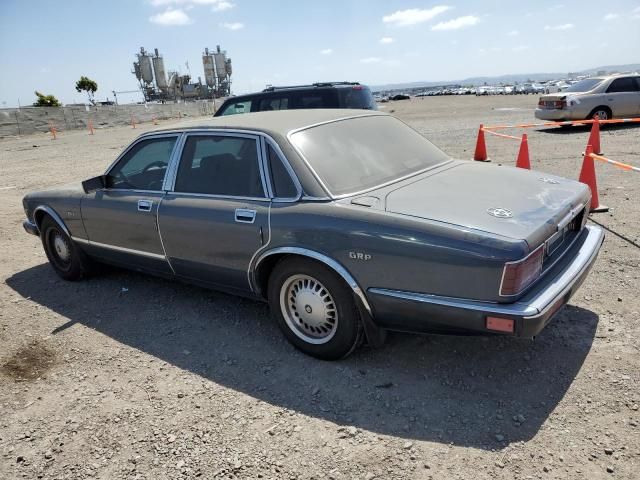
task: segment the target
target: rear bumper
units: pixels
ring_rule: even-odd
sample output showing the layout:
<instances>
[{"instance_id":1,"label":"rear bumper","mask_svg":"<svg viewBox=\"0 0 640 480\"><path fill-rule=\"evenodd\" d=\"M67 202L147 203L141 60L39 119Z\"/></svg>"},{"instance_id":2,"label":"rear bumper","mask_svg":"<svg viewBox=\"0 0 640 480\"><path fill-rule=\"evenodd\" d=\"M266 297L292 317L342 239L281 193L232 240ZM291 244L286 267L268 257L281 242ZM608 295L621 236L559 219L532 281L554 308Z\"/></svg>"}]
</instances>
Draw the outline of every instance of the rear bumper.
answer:
<instances>
[{"instance_id":1,"label":"rear bumper","mask_svg":"<svg viewBox=\"0 0 640 480\"><path fill-rule=\"evenodd\" d=\"M26 232L33 235L38 236L40 235L39 230L36 224L32 223L29 219L23 221L23 227Z\"/></svg>"},{"instance_id":2,"label":"rear bumper","mask_svg":"<svg viewBox=\"0 0 640 480\"><path fill-rule=\"evenodd\" d=\"M565 109L560 110L536 108L535 113L535 117L538 119L550 121L558 121L573 120L575 119L572 111Z\"/></svg>"},{"instance_id":3,"label":"rear bumper","mask_svg":"<svg viewBox=\"0 0 640 480\"><path fill-rule=\"evenodd\" d=\"M516 302L503 304L409 292L373 288L368 290L368 298L373 307L376 323L383 327L395 330L418 332L424 332L441 330L448 331L471 331L497 333L485 327L488 316L514 320L514 330L512 335L520 337L532 337L539 333L568 301L585 279L596 259L605 236L601 228L594 226L587 226L581 234L583 238L566 253L562 260L550 270L535 288Z\"/></svg>"}]
</instances>

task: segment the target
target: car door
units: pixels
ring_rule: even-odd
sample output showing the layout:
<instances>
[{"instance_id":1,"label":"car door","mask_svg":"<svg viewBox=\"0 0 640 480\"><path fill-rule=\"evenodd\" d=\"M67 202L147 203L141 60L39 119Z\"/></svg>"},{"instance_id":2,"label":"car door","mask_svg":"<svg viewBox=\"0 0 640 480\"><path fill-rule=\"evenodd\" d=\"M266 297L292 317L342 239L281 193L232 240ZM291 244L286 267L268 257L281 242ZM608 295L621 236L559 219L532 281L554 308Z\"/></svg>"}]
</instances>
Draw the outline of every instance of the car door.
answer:
<instances>
[{"instance_id":1,"label":"car door","mask_svg":"<svg viewBox=\"0 0 640 480\"><path fill-rule=\"evenodd\" d=\"M166 173L178 142L180 134L169 134L145 137L133 143L121 156L107 172L107 183L106 187L85 195L81 202L82 217L88 240L86 247L91 250L91 254L106 260L132 267L170 274L171 270L167 261L157 227L157 213L160 202L164 194L163 185Z\"/></svg>"},{"instance_id":2,"label":"car door","mask_svg":"<svg viewBox=\"0 0 640 480\"><path fill-rule=\"evenodd\" d=\"M252 257L268 240L268 221L270 201L268 197L262 162L259 137L254 135L227 132L195 133L186 136L173 187L163 199L159 209L159 226L167 256L176 275L192 280L214 285L227 290L246 291L250 290L247 270Z\"/></svg>"},{"instance_id":3,"label":"car door","mask_svg":"<svg viewBox=\"0 0 640 480\"><path fill-rule=\"evenodd\" d=\"M636 78L632 77L621 77L613 80L607 89L606 94L607 102L611 109L614 117L630 117L640 113L640 88Z\"/></svg>"}]
</instances>

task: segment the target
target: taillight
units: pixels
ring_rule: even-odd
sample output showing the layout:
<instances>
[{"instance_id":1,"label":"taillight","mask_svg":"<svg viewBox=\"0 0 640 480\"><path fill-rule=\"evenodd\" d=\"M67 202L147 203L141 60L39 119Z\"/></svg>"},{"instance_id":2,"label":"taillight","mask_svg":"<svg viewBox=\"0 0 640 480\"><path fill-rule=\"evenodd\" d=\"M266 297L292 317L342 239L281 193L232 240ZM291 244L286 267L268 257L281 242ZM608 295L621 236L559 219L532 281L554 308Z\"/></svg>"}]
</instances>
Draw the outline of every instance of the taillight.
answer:
<instances>
[{"instance_id":1,"label":"taillight","mask_svg":"<svg viewBox=\"0 0 640 480\"><path fill-rule=\"evenodd\" d=\"M544 256L544 246L543 244L522 260L511 262L507 262L504 267L500 291L500 296L509 296L518 294L537 279L541 273Z\"/></svg>"},{"instance_id":2,"label":"taillight","mask_svg":"<svg viewBox=\"0 0 640 480\"><path fill-rule=\"evenodd\" d=\"M353 88L351 89L356 90L363 90L363 86L359 85L355 85L351 87Z\"/></svg>"}]
</instances>

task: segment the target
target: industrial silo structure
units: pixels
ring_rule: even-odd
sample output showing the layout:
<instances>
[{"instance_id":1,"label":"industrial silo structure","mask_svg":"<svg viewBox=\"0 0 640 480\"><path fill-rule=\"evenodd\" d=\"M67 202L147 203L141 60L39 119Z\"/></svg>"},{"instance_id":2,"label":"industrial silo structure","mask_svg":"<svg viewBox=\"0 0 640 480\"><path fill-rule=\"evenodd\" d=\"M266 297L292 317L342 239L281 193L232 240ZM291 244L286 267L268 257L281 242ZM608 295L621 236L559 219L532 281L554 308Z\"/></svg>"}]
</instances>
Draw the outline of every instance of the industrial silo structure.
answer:
<instances>
[{"instance_id":1,"label":"industrial silo structure","mask_svg":"<svg viewBox=\"0 0 640 480\"><path fill-rule=\"evenodd\" d=\"M214 59L213 54L210 53L208 48L205 48L202 58L205 77L205 81L206 85L209 89L215 89L216 85L216 77Z\"/></svg>"},{"instance_id":2,"label":"industrial silo structure","mask_svg":"<svg viewBox=\"0 0 640 480\"><path fill-rule=\"evenodd\" d=\"M164 63L163 57L159 55L157 47L155 50L155 55L152 59L155 78L157 88L163 92L166 92L168 88L167 78Z\"/></svg>"},{"instance_id":3,"label":"industrial silo structure","mask_svg":"<svg viewBox=\"0 0 640 480\"><path fill-rule=\"evenodd\" d=\"M137 54L139 68L142 81L146 84L149 85L153 83L153 73L151 56L147 53L142 46L139 54Z\"/></svg>"}]
</instances>

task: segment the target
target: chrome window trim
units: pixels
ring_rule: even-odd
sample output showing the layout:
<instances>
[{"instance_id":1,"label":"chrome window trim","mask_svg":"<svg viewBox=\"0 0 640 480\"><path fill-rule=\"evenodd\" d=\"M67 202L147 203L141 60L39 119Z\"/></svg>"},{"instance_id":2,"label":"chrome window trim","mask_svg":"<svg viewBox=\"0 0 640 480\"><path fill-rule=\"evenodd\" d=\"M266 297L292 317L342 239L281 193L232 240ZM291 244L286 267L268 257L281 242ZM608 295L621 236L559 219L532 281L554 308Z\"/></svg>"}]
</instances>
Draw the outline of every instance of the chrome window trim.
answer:
<instances>
[{"instance_id":1,"label":"chrome window trim","mask_svg":"<svg viewBox=\"0 0 640 480\"><path fill-rule=\"evenodd\" d=\"M354 294L358 296L367 312L372 316L372 311L365 294L353 276L349 273L347 269L338 262L328 256L310 249L299 247L278 247L261 254L253 268L249 267L251 269L250 276L250 283L252 291L257 292L255 281L255 272L264 259L272 255L281 253L294 254L308 257L320 261L332 269L342 277L351 288Z\"/></svg>"},{"instance_id":2,"label":"chrome window trim","mask_svg":"<svg viewBox=\"0 0 640 480\"><path fill-rule=\"evenodd\" d=\"M428 171L452 163L452 159L447 160L412 173L372 187L358 191L338 195L334 195L324 182L308 160L302 152L295 144L292 140L292 136L297 133L319 126L338 122L348 120L366 117L387 116L392 116L381 112L379 113L373 113L343 117L318 123L289 131L287 134L287 139L290 144L302 159L327 195L330 199L335 200L363 194L407 179L424 173ZM396 119L406 126L412 129L422 136L419 132L397 118Z\"/></svg>"},{"instance_id":3,"label":"chrome window trim","mask_svg":"<svg viewBox=\"0 0 640 480\"><path fill-rule=\"evenodd\" d=\"M195 129L191 131L185 131L183 135L183 141L181 142L174 169L171 173L172 175L170 183L165 185L165 191L175 194L184 194L205 196L215 198L235 198L239 199L264 200L271 201L268 195L267 184L265 178L265 173L263 163L264 160L262 155L260 137L257 132L246 131L225 129ZM252 139L256 142L256 152L263 190L264 197L249 197L225 195L195 193L189 192L175 192L175 185L184 147L190 136L221 136Z\"/></svg>"},{"instance_id":4,"label":"chrome window trim","mask_svg":"<svg viewBox=\"0 0 640 480\"><path fill-rule=\"evenodd\" d=\"M73 241L91 246L112 250L124 253L132 254L154 259L167 261L166 256L149 252L132 249L127 248L108 244L105 244L76 237L72 237Z\"/></svg>"},{"instance_id":5,"label":"chrome window trim","mask_svg":"<svg viewBox=\"0 0 640 480\"><path fill-rule=\"evenodd\" d=\"M248 201L254 201L266 203L270 203L271 199L264 197L249 197L239 196L217 195L212 194L192 193L182 192L169 191L165 194L169 195L185 197L199 197L217 199L225 200Z\"/></svg>"},{"instance_id":6,"label":"chrome window trim","mask_svg":"<svg viewBox=\"0 0 640 480\"><path fill-rule=\"evenodd\" d=\"M56 222L66 235L71 236L70 232L62 219L57 213L57 212L50 207L46 205L38 205L33 211L33 218L35 223L36 212L43 211L47 214L51 216L55 222ZM40 230L39 224L37 225L39 230Z\"/></svg>"},{"instance_id":7,"label":"chrome window trim","mask_svg":"<svg viewBox=\"0 0 640 480\"><path fill-rule=\"evenodd\" d=\"M163 184L163 190L167 191L172 189L175 183L175 179L177 174L178 167L181 156L186 139L186 135L183 133L181 133L180 137L176 143L176 148L172 154L168 168L165 177Z\"/></svg>"}]
</instances>

